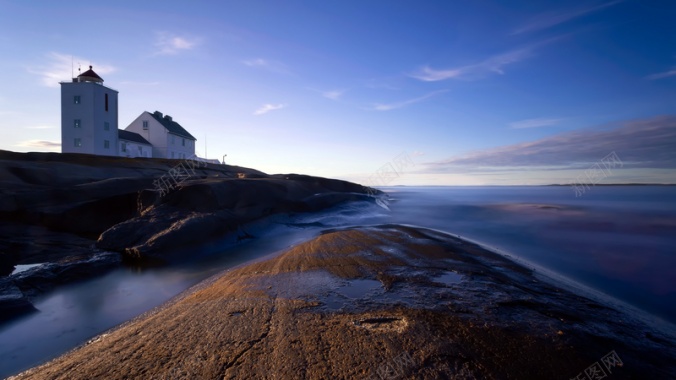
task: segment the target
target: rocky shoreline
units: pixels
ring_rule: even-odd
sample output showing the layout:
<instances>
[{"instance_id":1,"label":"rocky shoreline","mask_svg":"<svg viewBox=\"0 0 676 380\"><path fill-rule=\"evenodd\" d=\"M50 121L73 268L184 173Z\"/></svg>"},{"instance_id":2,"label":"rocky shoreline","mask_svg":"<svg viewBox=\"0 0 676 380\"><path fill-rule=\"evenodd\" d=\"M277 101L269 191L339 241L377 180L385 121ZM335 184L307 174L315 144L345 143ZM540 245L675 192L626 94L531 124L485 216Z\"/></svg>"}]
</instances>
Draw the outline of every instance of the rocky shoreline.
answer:
<instances>
[{"instance_id":1,"label":"rocky shoreline","mask_svg":"<svg viewBox=\"0 0 676 380\"><path fill-rule=\"evenodd\" d=\"M386 379L397 378L435 379L454 378L468 379L585 378L585 371L601 371L613 379L676 377L673 359L676 355L673 336L649 326L622 311L549 284L530 269L472 243L435 231L396 224L325 231L322 235L276 255L224 272L181 295L162 307L95 338L88 343L48 363L18 375L13 379L86 379L104 377L110 379L146 378L153 379L197 378L204 379L257 378L351 379L356 378Z\"/></svg>"},{"instance_id":2,"label":"rocky shoreline","mask_svg":"<svg viewBox=\"0 0 676 380\"><path fill-rule=\"evenodd\" d=\"M34 309L29 301L59 285L98 276L126 262L140 265L182 261L191 253L187 248L229 235L235 235L240 239L252 238L245 230L247 224L271 216L285 213L318 211L352 200L367 199L374 191L349 182L295 174L271 175L249 168L200 162L158 159L135 159L74 154L38 153L17 153L0 151L0 322L12 319ZM12 274L17 265L44 264L18 274Z\"/></svg>"}]
</instances>

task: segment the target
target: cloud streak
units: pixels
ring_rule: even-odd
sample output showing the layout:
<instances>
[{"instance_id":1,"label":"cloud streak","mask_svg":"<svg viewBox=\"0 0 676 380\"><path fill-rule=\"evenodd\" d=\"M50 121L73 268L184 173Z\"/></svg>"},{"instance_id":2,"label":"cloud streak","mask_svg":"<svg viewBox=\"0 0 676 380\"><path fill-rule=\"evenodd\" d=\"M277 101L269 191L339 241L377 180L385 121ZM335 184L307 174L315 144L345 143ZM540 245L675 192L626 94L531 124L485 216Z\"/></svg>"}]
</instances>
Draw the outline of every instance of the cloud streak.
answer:
<instances>
[{"instance_id":1,"label":"cloud streak","mask_svg":"<svg viewBox=\"0 0 676 380\"><path fill-rule=\"evenodd\" d=\"M37 140L26 140L28 141L23 141L15 145L21 147L29 148L44 149L54 151L60 150L61 146L60 142L53 141Z\"/></svg>"},{"instance_id":2,"label":"cloud streak","mask_svg":"<svg viewBox=\"0 0 676 380\"><path fill-rule=\"evenodd\" d=\"M660 73L650 75L646 77L647 79L652 80L661 79L669 77L676 76L676 67L668 71Z\"/></svg>"},{"instance_id":3,"label":"cloud streak","mask_svg":"<svg viewBox=\"0 0 676 380\"><path fill-rule=\"evenodd\" d=\"M550 126L559 124L563 119L541 118L535 118L533 119L529 119L513 122L509 124L510 128L515 129L537 128L542 127Z\"/></svg>"},{"instance_id":4,"label":"cloud streak","mask_svg":"<svg viewBox=\"0 0 676 380\"><path fill-rule=\"evenodd\" d=\"M523 25L513 31L511 34L515 35L547 29L584 16L591 13L596 12L620 3L625 0L616 0L601 4L575 9L554 11L540 14L536 16Z\"/></svg>"},{"instance_id":5,"label":"cloud streak","mask_svg":"<svg viewBox=\"0 0 676 380\"><path fill-rule=\"evenodd\" d=\"M89 64L93 62L91 60L66 54L55 52L51 52L47 54L47 64L42 66L27 67L27 71L41 77L41 83L45 86L54 88L59 86L59 82L68 81L74 76L79 75L78 68L81 65L83 69ZM96 73L102 76L109 73L116 71L116 68L110 65L97 62L93 66Z\"/></svg>"},{"instance_id":6,"label":"cloud streak","mask_svg":"<svg viewBox=\"0 0 676 380\"><path fill-rule=\"evenodd\" d=\"M448 90L440 90L425 95L420 97L399 102L386 104L375 104L371 109L378 111L388 111L408 106L412 104L418 103L445 92Z\"/></svg>"},{"instance_id":7,"label":"cloud streak","mask_svg":"<svg viewBox=\"0 0 676 380\"><path fill-rule=\"evenodd\" d=\"M262 69L268 71L276 73L285 74L291 74L291 73L287 66L279 61L269 60L261 58L250 59L241 61L241 63L249 67Z\"/></svg>"},{"instance_id":8,"label":"cloud streak","mask_svg":"<svg viewBox=\"0 0 676 380\"><path fill-rule=\"evenodd\" d=\"M621 158L625 168L642 169L652 168L659 169L676 169L676 152L673 148L676 144L676 116L670 115L626 122L614 129L594 130L581 130L557 135L534 141L479 151L441 161L425 163L426 171L438 173L450 173L490 171L515 171L539 168L556 169L584 169L614 150Z\"/></svg>"},{"instance_id":9,"label":"cloud streak","mask_svg":"<svg viewBox=\"0 0 676 380\"><path fill-rule=\"evenodd\" d=\"M327 91L322 93L322 96L329 99L334 100L339 100L346 91L347 90L330 90L332 91Z\"/></svg>"},{"instance_id":10,"label":"cloud streak","mask_svg":"<svg viewBox=\"0 0 676 380\"><path fill-rule=\"evenodd\" d=\"M253 115L257 115L256 116L265 114L272 111L281 109L286 107L286 105L282 104L265 104L259 108L255 111L254 111Z\"/></svg>"},{"instance_id":11,"label":"cloud streak","mask_svg":"<svg viewBox=\"0 0 676 380\"><path fill-rule=\"evenodd\" d=\"M156 47L155 55L175 55L185 51L191 50L203 43L201 38L180 36L167 32L156 32L155 48Z\"/></svg>"},{"instance_id":12,"label":"cloud streak","mask_svg":"<svg viewBox=\"0 0 676 380\"><path fill-rule=\"evenodd\" d=\"M408 76L426 82L433 82L451 79L456 79L473 80L483 78L490 74L504 74L505 67L509 65L514 64L532 56L535 45L531 47L517 49L496 55L477 63L453 68L439 70L430 68L429 66L424 66L417 71Z\"/></svg>"}]
</instances>

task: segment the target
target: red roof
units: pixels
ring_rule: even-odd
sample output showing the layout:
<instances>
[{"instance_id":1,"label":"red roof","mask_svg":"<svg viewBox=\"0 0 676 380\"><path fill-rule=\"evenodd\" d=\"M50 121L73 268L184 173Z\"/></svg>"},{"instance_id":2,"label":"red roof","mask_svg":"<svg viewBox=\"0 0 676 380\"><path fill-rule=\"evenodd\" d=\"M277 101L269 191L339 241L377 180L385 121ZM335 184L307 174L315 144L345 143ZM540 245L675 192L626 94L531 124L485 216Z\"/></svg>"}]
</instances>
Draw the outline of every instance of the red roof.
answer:
<instances>
[{"instance_id":1,"label":"red roof","mask_svg":"<svg viewBox=\"0 0 676 380\"><path fill-rule=\"evenodd\" d=\"M90 65L88 70L78 76L78 78L87 79L89 79L93 81L98 81L103 82L104 80L97 74L92 70L92 66Z\"/></svg>"}]
</instances>

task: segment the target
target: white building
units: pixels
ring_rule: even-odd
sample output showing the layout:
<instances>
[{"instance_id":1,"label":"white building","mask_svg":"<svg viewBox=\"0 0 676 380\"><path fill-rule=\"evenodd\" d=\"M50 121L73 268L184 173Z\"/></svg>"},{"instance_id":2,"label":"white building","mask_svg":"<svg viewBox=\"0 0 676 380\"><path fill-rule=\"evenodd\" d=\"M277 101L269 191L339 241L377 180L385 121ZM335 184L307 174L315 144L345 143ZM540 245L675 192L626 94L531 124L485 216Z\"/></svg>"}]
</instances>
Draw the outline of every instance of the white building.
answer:
<instances>
[{"instance_id":1,"label":"white building","mask_svg":"<svg viewBox=\"0 0 676 380\"><path fill-rule=\"evenodd\" d=\"M195 156L195 145L196 139L186 130L179 124L173 120L171 116L165 115L158 111L151 113L145 111L124 130L136 133L149 141L153 148L152 157L163 158L189 158Z\"/></svg>"},{"instance_id":2,"label":"white building","mask_svg":"<svg viewBox=\"0 0 676 380\"><path fill-rule=\"evenodd\" d=\"M103 79L96 74L90 65L89 70L81 74L70 82L61 82L61 140L63 153L83 153L114 156L118 155L117 147L118 143L118 92L103 85Z\"/></svg>"},{"instance_id":3,"label":"white building","mask_svg":"<svg viewBox=\"0 0 676 380\"><path fill-rule=\"evenodd\" d=\"M118 92L103 85L103 79L93 71L92 66L70 82L61 82L61 144L63 153L80 153L100 155L131 157L150 157L183 159L195 157L195 138L186 130L169 116L156 111L154 113L144 112L124 130L118 130Z\"/></svg>"},{"instance_id":4,"label":"white building","mask_svg":"<svg viewBox=\"0 0 676 380\"><path fill-rule=\"evenodd\" d=\"M141 136L139 134L124 130L118 130L119 142L119 151L118 155L122 157L129 157L133 158L138 157L153 157L152 153L153 149L152 145L145 139Z\"/></svg>"}]
</instances>

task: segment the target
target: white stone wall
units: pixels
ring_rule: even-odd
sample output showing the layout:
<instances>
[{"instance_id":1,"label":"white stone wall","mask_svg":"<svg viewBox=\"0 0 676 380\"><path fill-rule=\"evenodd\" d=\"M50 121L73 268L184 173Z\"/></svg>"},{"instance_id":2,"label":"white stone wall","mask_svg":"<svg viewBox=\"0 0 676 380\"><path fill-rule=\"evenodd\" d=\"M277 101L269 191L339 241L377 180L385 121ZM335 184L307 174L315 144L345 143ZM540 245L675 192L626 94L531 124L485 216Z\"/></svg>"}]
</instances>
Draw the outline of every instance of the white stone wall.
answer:
<instances>
[{"instance_id":1,"label":"white stone wall","mask_svg":"<svg viewBox=\"0 0 676 380\"><path fill-rule=\"evenodd\" d=\"M167 131L160 123L156 121L152 115L145 110L141 115L134 120L125 130L137 133L147 140L152 146L152 157L159 158L166 158L167 142ZM143 130L143 121L148 121L148 130Z\"/></svg>"},{"instance_id":2,"label":"white stone wall","mask_svg":"<svg viewBox=\"0 0 676 380\"><path fill-rule=\"evenodd\" d=\"M168 139L167 158L189 158L194 156L195 148L195 141L181 136L170 134L169 132Z\"/></svg>"},{"instance_id":3,"label":"white stone wall","mask_svg":"<svg viewBox=\"0 0 676 380\"><path fill-rule=\"evenodd\" d=\"M82 153L114 156L118 156L118 92L94 82L61 82L61 115L62 153ZM108 110L105 109L105 94L108 94ZM75 120L80 120L80 128L75 128ZM80 139L81 146L75 146L75 139ZM79 103L74 102L75 96L79 96ZM108 127L106 131L106 122Z\"/></svg>"},{"instance_id":4,"label":"white stone wall","mask_svg":"<svg viewBox=\"0 0 676 380\"><path fill-rule=\"evenodd\" d=\"M124 157L129 157L133 158L138 157L145 157L149 158L152 157L152 147L148 145L121 139L119 141L119 156Z\"/></svg>"},{"instance_id":5,"label":"white stone wall","mask_svg":"<svg viewBox=\"0 0 676 380\"><path fill-rule=\"evenodd\" d=\"M194 157L195 143L193 140L169 133L165 127L155 119L153 115L145 110L141 115L134 120L125 130L137 133L143 137L152 144L152 157L161 158L173 158L177 159ZM148 130L143 130L143 122L148 121Z\"/></svg>"}]
</instances>

